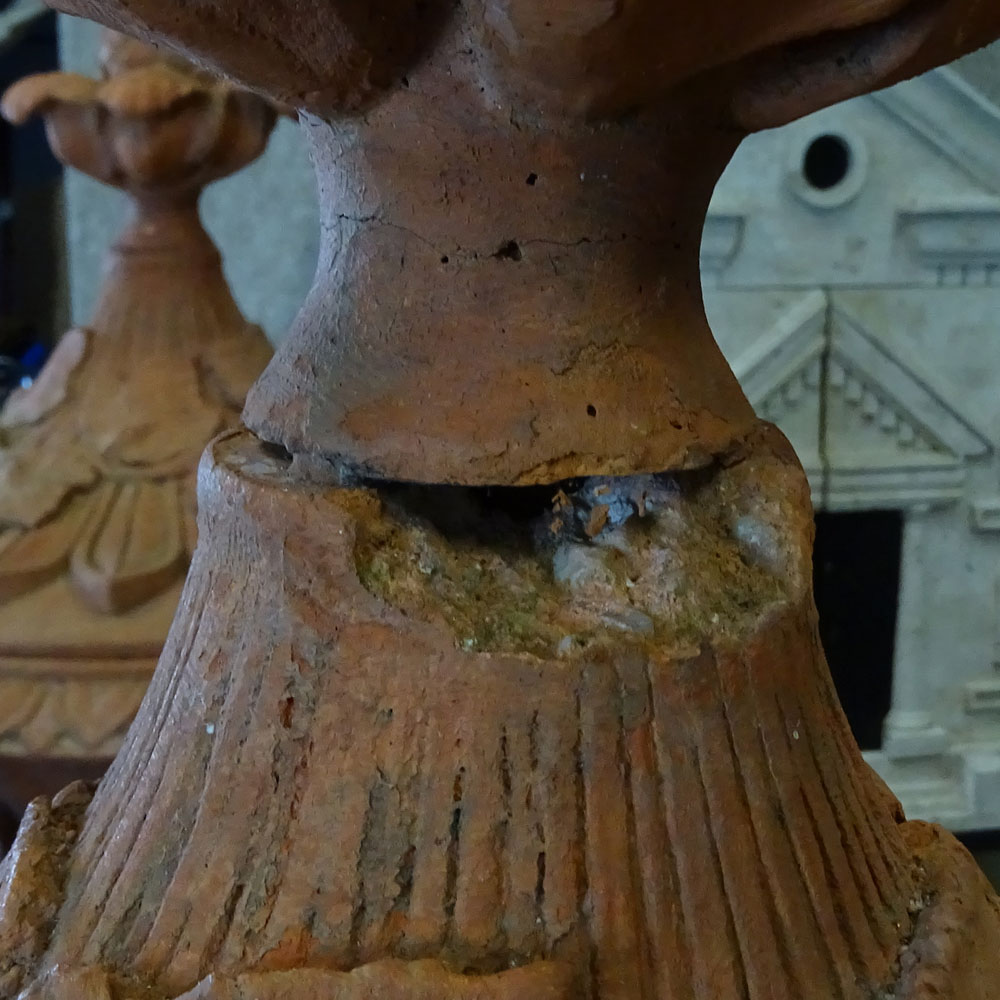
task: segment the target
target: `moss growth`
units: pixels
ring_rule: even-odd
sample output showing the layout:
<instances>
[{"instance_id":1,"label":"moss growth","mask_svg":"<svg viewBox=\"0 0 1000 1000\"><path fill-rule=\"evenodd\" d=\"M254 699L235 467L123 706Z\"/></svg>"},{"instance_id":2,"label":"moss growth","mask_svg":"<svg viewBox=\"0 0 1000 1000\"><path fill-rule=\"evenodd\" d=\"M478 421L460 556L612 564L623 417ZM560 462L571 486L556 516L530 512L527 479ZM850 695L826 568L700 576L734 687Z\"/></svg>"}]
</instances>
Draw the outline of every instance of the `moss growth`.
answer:
<instances>
[{"instance_id":1,"label":"moss growth","mask_svg":"<svg viewBox=\"0 0 1000 1000\"><path fill-rule=\"evenodd\" d=\"M494 492L427 487L381 491L382 516L367 520L359 533L355 556L359 579L372 594L422 620L445 620L460 647L472 651L497 651L551 657L626 634L639 643L692 645L711 633L736 635L787 594L790 578L785 566L795 547L781 536L781 503L771 504L766 517L738 468L705 473L583 481L550 489L541 503L526 503L521 496L513 508ZM761 539L772 541L764 559Z\"/></svg>"}]
</instances>

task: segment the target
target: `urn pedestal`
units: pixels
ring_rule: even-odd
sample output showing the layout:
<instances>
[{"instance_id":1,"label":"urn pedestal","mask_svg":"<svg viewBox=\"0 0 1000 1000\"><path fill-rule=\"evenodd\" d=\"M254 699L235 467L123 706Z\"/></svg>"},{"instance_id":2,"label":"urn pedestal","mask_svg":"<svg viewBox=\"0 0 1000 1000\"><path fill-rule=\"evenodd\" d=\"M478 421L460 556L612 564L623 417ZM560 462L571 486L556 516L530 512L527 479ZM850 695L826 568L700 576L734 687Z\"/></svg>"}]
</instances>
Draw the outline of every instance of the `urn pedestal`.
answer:
<instances>
[{"instance_id":1,"label":"urn pedestal","mask_svg":"<svg viewBox=\"0 0 1000 1000\"><path fill-rule=\"evenodd\" d=\"M200 540L174 627L135 727L99 789L76 786L33 808L0 875L0 995L48 998L512 997L719 1000L990 998L1000 981L1000 904L967 854L941 829L909 823L853 745L816 638L810 582L811 512L805 478L784 438L756 419L714 344L699 302L699 229L714 182L744 133L939 62L1000 32L1000 15L978 3L709 3L405 3L62 1L132 30L159 33L301 108L320 177L324 246L312 295L271 365L249 395L242 430L215 439L200 466Z\"/></svg>"}]
</instances>

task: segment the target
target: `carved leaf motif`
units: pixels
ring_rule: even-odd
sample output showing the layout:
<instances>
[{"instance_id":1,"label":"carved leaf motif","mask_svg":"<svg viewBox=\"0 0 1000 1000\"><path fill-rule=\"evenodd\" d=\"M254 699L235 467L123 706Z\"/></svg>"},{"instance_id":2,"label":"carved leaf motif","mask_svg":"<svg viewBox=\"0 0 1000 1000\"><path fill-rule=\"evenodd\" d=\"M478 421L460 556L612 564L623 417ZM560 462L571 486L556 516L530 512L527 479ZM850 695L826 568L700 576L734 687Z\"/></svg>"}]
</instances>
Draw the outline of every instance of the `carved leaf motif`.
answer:
<instances>
[{"instance_id":1,"label":"carved leaf motif","mask_svg":"<svg viewBox=\"0 0 1000 1000\"><path fill-rule=\"evenodd\" d=\"M93 679L40 681L20 678L0 678L0 743L8 753L41 755L66 754L94 757L114 754L138 710L146 691L148 678L138 676L95 683Z\"/></svg>"},{"instance_id":2,"label":"carved leaf motif","mask_svg":"<svg viewBox=\"0 0 1000 1000\"><path fill-rule=\"evenodd\" d=\"M184 574L187 562L179 488L176 480L103 483L98 491L100 508L84 533L71 558L71 579L79 595L96 610L107 613L122 613L151 599Z\"/></svg>"},{"instance_id":3,"label":"carved leaf motif","mask_svg":"<svg viewBox=\"0 0 1000 1000\"><path fill-rule=\"evenodd\" d=\"M46 696L45 687L29 680L16 678L0 680L0 739L16 735L23 726L30 721L39 710Z\"/></svg>"},{"instance_id":4,"label":"carved leaf motif","mask_svg":"<svg viewBox=\"0 0 1000 1000\"><path fill-rule=\"evenodd\" d=\"M221 131L221 103L205 93L194 93L184 104L179 104L168 113L144 116L113 115L107 122L106 135L116 163L132 183L147 186L170 183L180 170L196 167L205 163Z\"/></svg>"},{"instance_id":5,"label":"carved leaf motif","mask_svg":"<svg viewBox=\"0 0 1000 1000\"><path fill-rule=\"evenodd\" d=\"M69 564L70 554L93 511L94 499L92 495L74 497L64 511L51 520L34 529L11 528L0 533L0 604L30 591L59 576Z\"/></svg>"},{"instance_id":6,"label":"carved leaf motif","mask_svg":"<svg viewBox=\"0 0 1000 1000\"><path fill-rule=\"evenodd\" d=\"M170 111L173 107L195 95L204 94L210 89L198 77L187 71L182 71L160 62L142 66L119 73L102 82L97 88L94 96L105 108L120 115L134 118L155 116Z\"/></svg>"},{"instance_id":7,"label":"carved leaf motif","mask_svg":"<svg viewBox=\"0 0 1000 1000\"><path fill-rule=\"evenodd\" d=\"M30 76L17 82L4 94L0 107L0 111L6 119L14 124L22 124L35 114L41 112L54 103L66 103L81 104L92 100L98 89L98 83L82 75L73 73L53 72Z\"/></svg>"},{"instance_id":8,"label":"carved leaf motif","mask_svg":"<svg viewBox=\"0 0 1000 1000\"><path fill-rule=\"evenodd\" d=\"M43 114L52 149L61 160L111 185L127 187L177 183L198 186L242 167L262 151L276 119L276 107L262 97L236 88L199 71L177 58L165 57L154 49L127 41L112 45L107 77L97 82L76 74L54 73L35 75L18 82L4 97L0 110L10 121L20 124L35 114Z\"/></svg>"},{"instance_id":9,"label":"carved leaf motif","mask_svg":"<svg viewBox=\"0 0 1000 1000\"><path fill-rule=\"evenodd\" d=\"M225 96L226 110L218 136L218 141L214 156L220 169L226 172L234 172L257 158L263 151L277 116L274 104L262 102L257 96L233 87ZM283 108L282 112L295 118L294 114Z\"/></svg>"},{"instance_id":10,"label":"carved leaf motif","mask_svg":"<svg viewBox=\"0 0 1000 1000\"><path fill-rule=\"evenodd\" d=\"M277 111L270 102L192 67L182 58L119 36L107 37L100 81L59 73L30 77L7 92L0 110L15 122L42 113L52 148L62 160L137 196L139 215L116 246L90 328L68 332L31 390L16 393L0 417L0 603L66 574L70 586L98 613L122 613L158 596L183 575L197 533L192 475L205 444L238 414L246 390L271 355L263 332L246 324L224 281L217 252L191 207L202 187L260 154L273 127ZM218 339L223 344L204 365L201 357ZM40 715L35 728L51 737Z\"/></svg>"},{"instance_id":11,"label":"carved leaf motif","mask_svg":"<svg viewBox=\"0 0 1000 1000\"><path fill-rule=\"evenodd\" d=\"M121 381L101 408L91 407L88 416L89 429L95 450L102 456L109 469L140 470L149 475L170 471L185 472L196 464L205 443L224 427L224 419L219 407L203 397L193 365L178 365L176 357L149 356L141 368L129 374L127 381ZM171 365L170 389L165 391L166 380L162 366Z\"/></svg>"},{"instance_id":12,"label":"carved leaf motif","mask_svg":"<svg viewBox=\"0 0 1000 1000\"><path fill-rule=\"evenodd\" d=\"M35 526L56 514L71 493L91 486L98 480L98 472L88 450L81 445L75 428L62 421L48 420L39 424L17 429L0 450L0 525L28 527Z\"/></svg>"},{"instance_id":13,"label":"carved leaf motif","mask_svg":"<svg viewBox=\"0 0 1000 1000\"><path fill-rule=\"evenodd\" d=\"M49 685L42 689L44 697L38 709L26 724L21 727L18 735L21 746L31 755L41 755L52 750L56 746L63 731L63 719L66 713L60 706L62 698L62 686L53 691Z\"/></svg>"},{"instance_id":14,"label":"carved leaf motif","mask_svg":"<svg viewBox=\"0 0 1000 1000\"><path fill-rule=\"evenodd\" d=\"M88 345L88 331L77 328L67 332L62 338L34 383L29 388L19 388L12 393L0 414L0 425L7 428L36 423L49 414L65 401L69 393L72 377L85 358Z\"/></svg>"},{"instance_id":15,"label":"carved leaf motif","mask_svg":"<svg viewBox=\"0 0 1000 1000\"><path fill-rule=\"evenodd\" d=\"M103 114L98 105L92 103L74 104L67 103L53 105L45 115L46 134L53 153L62 163L73 167L104 183L114 186L121 186L123 180L102 133Z\"/></svg>"}]
</instances>

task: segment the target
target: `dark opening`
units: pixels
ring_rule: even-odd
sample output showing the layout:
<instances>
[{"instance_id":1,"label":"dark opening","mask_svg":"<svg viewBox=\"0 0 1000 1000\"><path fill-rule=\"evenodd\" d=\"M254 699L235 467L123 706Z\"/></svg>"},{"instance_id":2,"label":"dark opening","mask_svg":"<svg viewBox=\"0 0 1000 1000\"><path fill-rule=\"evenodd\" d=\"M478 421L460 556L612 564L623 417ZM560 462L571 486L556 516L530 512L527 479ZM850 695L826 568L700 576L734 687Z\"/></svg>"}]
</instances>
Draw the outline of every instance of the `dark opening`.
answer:
<instances>
[{"instance_id":1,"label":"dark opening","mask_svg":"<svg viewBox=\"0 0 1000 1000\"><path fill-rule=\"evenodd\" d=\"M963 832L958 835L964 846L972 853L979 864L996 889L1000 890L1000 830Z\"/></svg>"},{"instance_id":2,"label":"dark opening","mask_svg":"<svg viewBox=\"0 0 1000 1000\"><path fill-rule=\"evenodd\" d=\"M494 255L495 258L503 260L509 260L518 262L522 260L522 253L518 243L514 240L510 240L501 246Z\"/></svg>"},{"instance_id":3,"label":"dark opening","mask_svg":"<svg viewBox=\"0 0 1000 1000\"><path fill-rule=\"evenodd\" d=\"M0 858L2 858L13 844L16 834L18 826L18 817L15 812L2 803L0 803Z\"/></svg>"},{"instance_id":4,"label":"dark opening","mask_svg":"<svg viewBox=\"0 0 1000 1000\"><path fill-rule=\"evenodd\" d=\"M852 154L849 144L840 136L828 134L819 137L811 143L805 153L802 170L806 181L817 190L825 191L834 188L845 180L851 168Z\"/></svg>"},{"instance_id":5,"label":"dark opening","mask_svg":"<svg viewBox=\"0 0 1000 1000\"><path fill-rule=\"evenodd\" d=\"M64 252L59 190L63 170L50 151L41 115L19 128L0 122L0 399L27 377L35 376L50 346L66 328L53 288ZM0 68L0 90L27 74L51 71L59 67L55 16L50 14L26 21L5 50ZM6 11L12 4L0 1L0 10Z\"/></svg>"},{"instance_id":6,"label":"dark opening","mask_svg":"<svg viewBox=\"0 0 1000 1000\"><path fill-rule=\"evenodd\" d=\"M819 513L816 518L817 532L814 559L814 586L820 618L820 632L834 681L853 731L863 750L879 749L883 721L890 708L901 555L903 518L899 511L868 511L856 513Z\"/></svg>"}]
</instances>

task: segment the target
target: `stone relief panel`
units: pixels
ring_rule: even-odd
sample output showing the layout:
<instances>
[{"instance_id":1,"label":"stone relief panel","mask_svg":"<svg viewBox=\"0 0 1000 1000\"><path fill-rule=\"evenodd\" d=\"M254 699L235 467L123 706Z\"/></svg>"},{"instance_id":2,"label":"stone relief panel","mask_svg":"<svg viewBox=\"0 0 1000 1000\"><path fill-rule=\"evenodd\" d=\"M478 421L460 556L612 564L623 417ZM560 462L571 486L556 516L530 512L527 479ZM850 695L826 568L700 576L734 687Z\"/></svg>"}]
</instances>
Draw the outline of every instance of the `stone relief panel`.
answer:
<instances>
[{"instance_id":1,"label":"stone relief panel","mask_svg":"<svg viewBox=\"0 0 1000 1000\"><path fill-rule=\"evenodd\" d=\"M1000 592L997 575L1000 552L1000 336L1000 109L954 69L943 69L889 91L842 105L780 130L748 139L719 186L705 233L703 252L704 293L713 328L757 410L783 428L808 470L816 508L829 513L898 510L904 519L895 657L892 665L892 707L884 724L882 747L869 755L912 814L964 829L1000 827Z\"/></svg>"}]
</instances>

